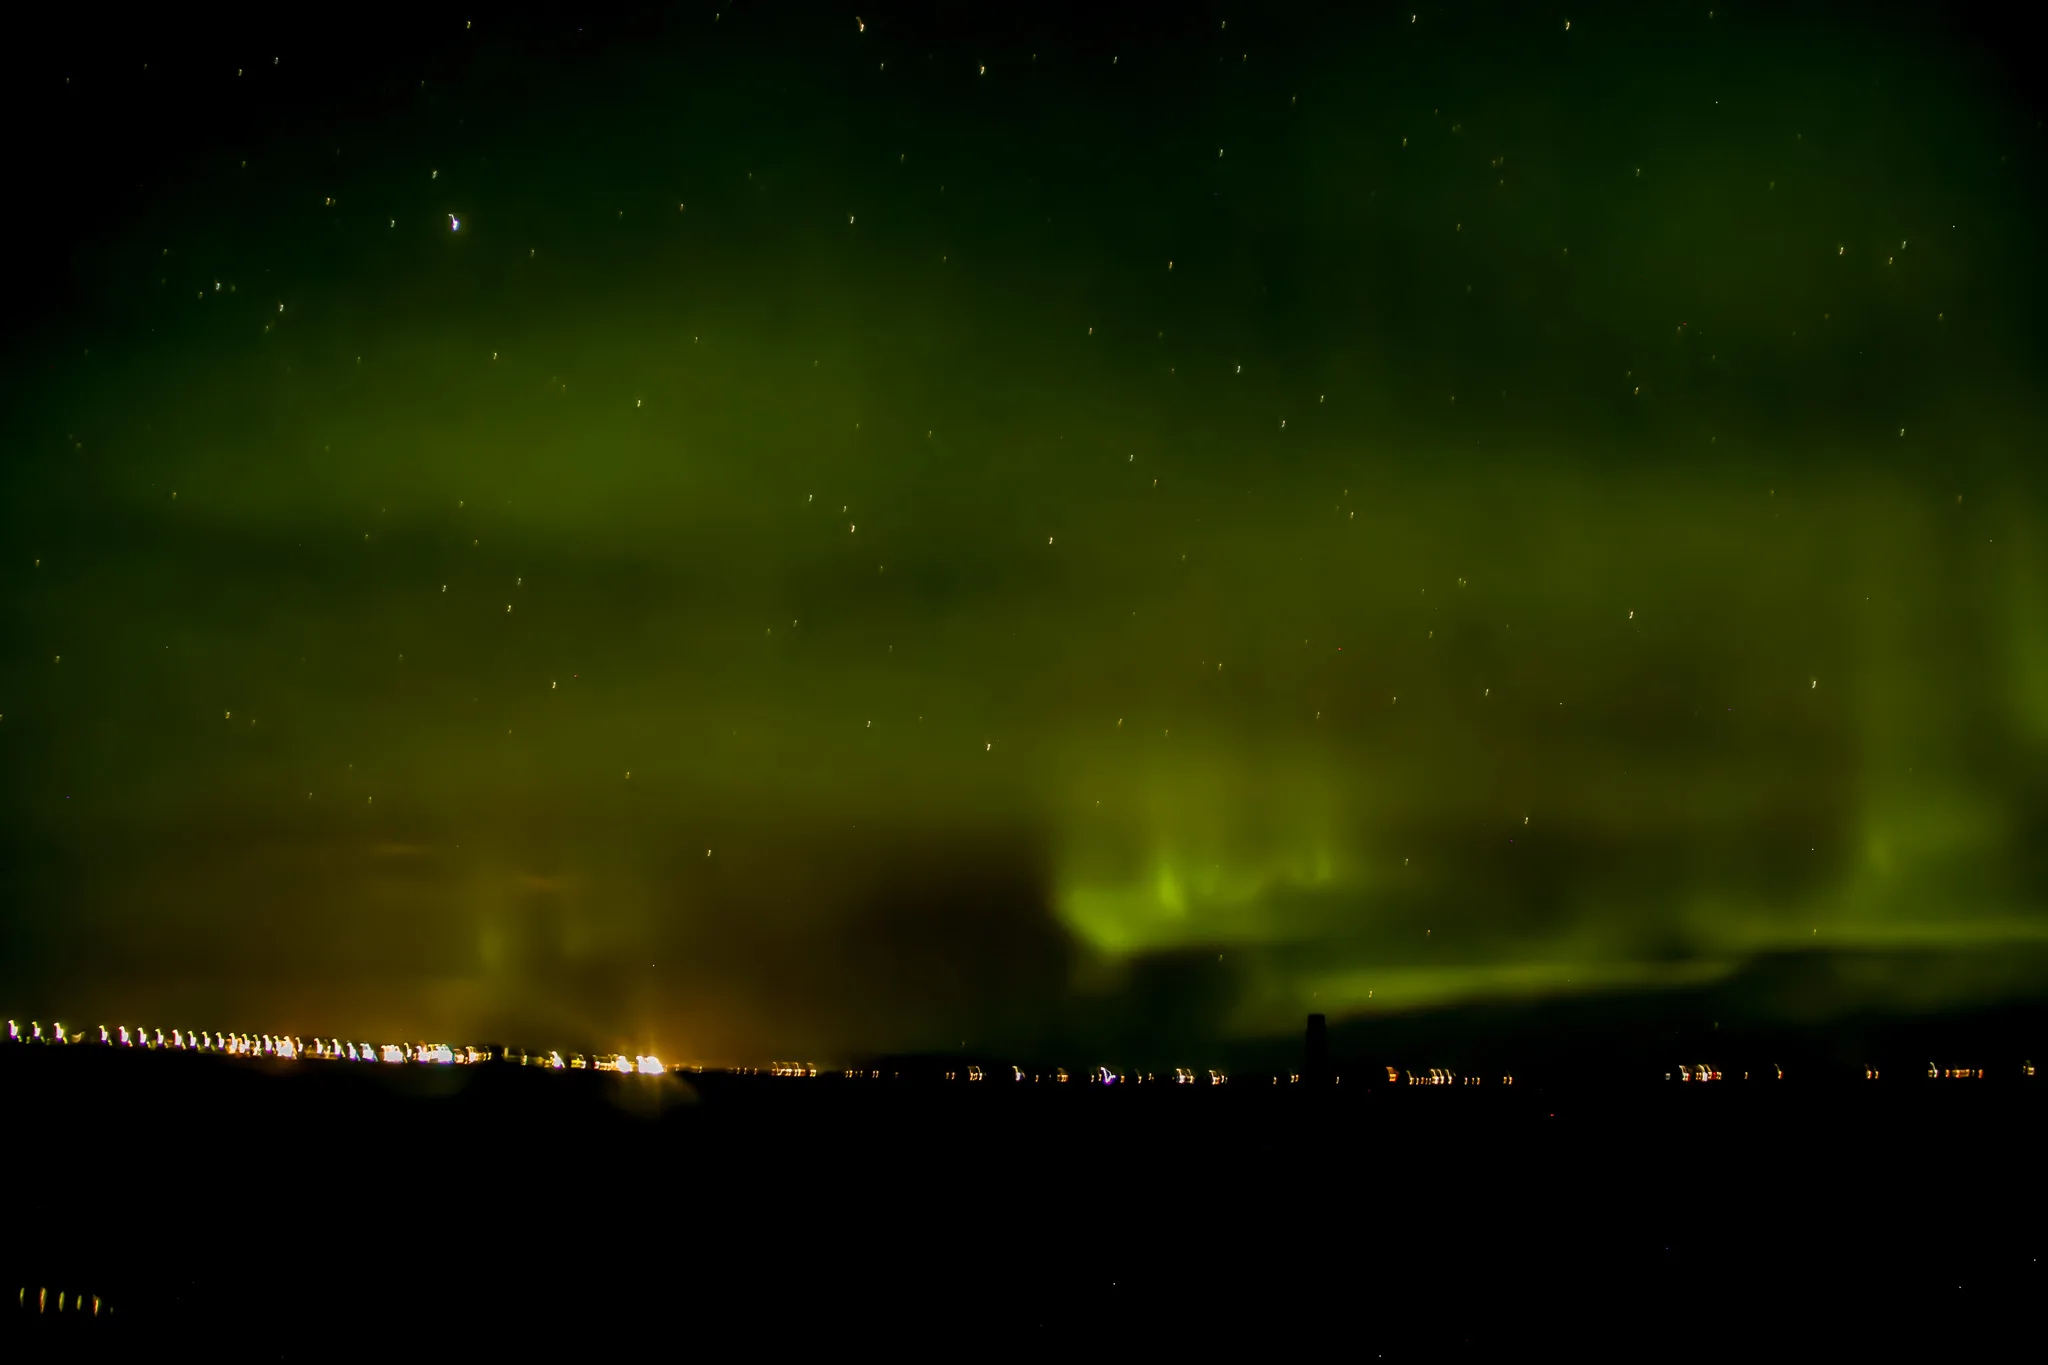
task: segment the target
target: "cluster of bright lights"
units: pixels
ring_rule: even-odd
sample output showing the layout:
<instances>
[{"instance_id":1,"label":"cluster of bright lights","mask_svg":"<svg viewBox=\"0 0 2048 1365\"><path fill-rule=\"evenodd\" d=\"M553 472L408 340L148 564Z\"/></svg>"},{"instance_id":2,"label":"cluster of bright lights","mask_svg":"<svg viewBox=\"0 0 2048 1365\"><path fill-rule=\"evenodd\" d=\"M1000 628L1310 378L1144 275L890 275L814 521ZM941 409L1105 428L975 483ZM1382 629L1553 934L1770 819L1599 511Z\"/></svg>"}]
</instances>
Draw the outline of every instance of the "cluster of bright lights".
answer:
<instances>
[{"instance_id":1,"label":"cluster of bright lights","mask_svg":"<svg viewBox=\"0 0 2048 1365\"><path fill-rule=\"evenodd\" d=\"M1176 1067L1173 1074L1173 1083L1179 1085L1191 1085L1200 1084L1219 1085L1226 1084L1229 1078L1226 1073L1214 1069L1201 1074L1190 1068ZM1151 1074L1139 1078L1142 1082L1155 1080ZM1290 1081L1299 1078L1291 1076Z\"/></svg>"},{"instance_id":2,"label":"cluster of bright lights","mask_svg":"<svg viewBox=\"0 0 2048 1365\"><path fill-rule=\"evenodd\" d=\"M626 1074L662 1075L666 1069L659 1059L653 1056L627 1056L619 1053L591 1058L590 1069Z\"/></svg>"},{"instance_id":3,"label":"cluster of bright lights","mask_svg":"<svg viewBox=\"0 0 2048 1365\"><path fill-rule=\"evenodd\" d=\"M652 1076L664 1075L667 1068L656 1055L603 1054L593 1058L553 1051L543 1054L495 1054L488 1048L427 1042L374 1044L367 1041L317 1037L309 1040L287 1035L237 1033L98 1026L96 1037L71 1033L60 1023L51 1024L47 1032L41 1021L31 1021L25 1032L17 1020L7 1021L7 1042L58 1045L90 1044L155 1051L185 1051L286 1060L313 1060L404 1065L473 1065L500 1059L551 1069L586 1069Z\"/></svg>"}]
</instances>

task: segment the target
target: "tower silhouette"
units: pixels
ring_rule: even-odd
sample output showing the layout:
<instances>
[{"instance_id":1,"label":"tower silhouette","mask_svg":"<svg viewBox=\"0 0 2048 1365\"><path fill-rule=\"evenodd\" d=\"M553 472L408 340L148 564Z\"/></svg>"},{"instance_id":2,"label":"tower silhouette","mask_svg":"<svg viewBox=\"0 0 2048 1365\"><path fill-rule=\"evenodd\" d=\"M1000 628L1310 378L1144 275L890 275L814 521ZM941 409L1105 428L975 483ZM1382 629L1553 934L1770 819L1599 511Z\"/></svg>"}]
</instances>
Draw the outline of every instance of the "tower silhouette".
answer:
<instances>
[{"instance_id":1,"label":"tower silhouette","mask_svg":"<svg viewBox=\"0 0 2048 1365\"><path fill-rule=\"evenodd\" d=\"M1302 1075L1304 1082L1312 1084L1328 1084L1331 1079L1326 1018L1322 1013L1308 1015L1305 1042Z\"/></svg>"}]
</instances>

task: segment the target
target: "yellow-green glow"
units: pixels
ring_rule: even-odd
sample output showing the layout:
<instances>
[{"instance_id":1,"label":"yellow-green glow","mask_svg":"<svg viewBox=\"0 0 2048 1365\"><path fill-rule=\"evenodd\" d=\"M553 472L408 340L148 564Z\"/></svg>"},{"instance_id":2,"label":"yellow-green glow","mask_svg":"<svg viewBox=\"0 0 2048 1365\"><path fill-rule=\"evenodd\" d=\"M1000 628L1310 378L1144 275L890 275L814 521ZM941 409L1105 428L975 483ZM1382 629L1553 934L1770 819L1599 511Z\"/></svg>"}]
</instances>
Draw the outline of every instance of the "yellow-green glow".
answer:
<instances>
[{"instance_id":1,"label":"yellow-green glow","mask_svg":"<svg viewBox=\"0 0 2048 1365\"><path fill-rule=\"evenodd\" d=\"M722 20L619 51L590 89L495 36L383 117L314 112L246 81L219 125L169 135L151 176L70 169L23 203L105 225L59 251L19 346L0 438L0 983L14 1012L269 1019L304 1036L502 1038L708 1062L914 1048L1146 1047L1292 1033L1309 1010L1341 1019L1584 994L1720 989L1769 1013L1951 1008L2048 986L2048 640L2033 123L1928 37L1900 32L1854 60L1773 18L1643 17L1559 35L1548 18L1388 35L1360 11L1218 54L1206 24L1136 36L1115 67L1012 35L972 52L875 31L800 38ZM112 78L82 69L45 111L99 163L136 134L95 120ZM1786 960L1813 965L1827 993L1750 988Z\"/></svg>"}]
</instances>

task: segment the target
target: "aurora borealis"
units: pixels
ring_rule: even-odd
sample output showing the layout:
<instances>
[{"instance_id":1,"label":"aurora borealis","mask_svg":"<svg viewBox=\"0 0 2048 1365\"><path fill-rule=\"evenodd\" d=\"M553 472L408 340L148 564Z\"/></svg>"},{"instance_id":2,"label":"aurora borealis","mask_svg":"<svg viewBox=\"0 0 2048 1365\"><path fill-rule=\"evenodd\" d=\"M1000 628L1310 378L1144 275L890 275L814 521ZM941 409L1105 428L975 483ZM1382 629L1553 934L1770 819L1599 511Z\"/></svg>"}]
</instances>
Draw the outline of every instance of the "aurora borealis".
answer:
<instances>
[{"instance_id":1,"label":"aurora borealis","mask_svg":"<svg viewBox=\"0 0 2048 1365\"><path fill-rule=\"evenodd\" d=\"M787 9L718 0L598 24L422 14L339 32L68 35L13 97L50 132L29 161L51 255L10 336L0 484L0 983L14 1013L86 1010L319 1034L535 1038L721 1062L951 1046L1128 1048L1292 1034L1311 1009L1342 1018L1734 980L1765 958L1841 964L1784 1013L1939 1010L2048 988L2048 556L2041 475L2040 122L1982 33L1805 10L1417 11L1191 10L1181 16Z\"/></svg>"}]
</instances>

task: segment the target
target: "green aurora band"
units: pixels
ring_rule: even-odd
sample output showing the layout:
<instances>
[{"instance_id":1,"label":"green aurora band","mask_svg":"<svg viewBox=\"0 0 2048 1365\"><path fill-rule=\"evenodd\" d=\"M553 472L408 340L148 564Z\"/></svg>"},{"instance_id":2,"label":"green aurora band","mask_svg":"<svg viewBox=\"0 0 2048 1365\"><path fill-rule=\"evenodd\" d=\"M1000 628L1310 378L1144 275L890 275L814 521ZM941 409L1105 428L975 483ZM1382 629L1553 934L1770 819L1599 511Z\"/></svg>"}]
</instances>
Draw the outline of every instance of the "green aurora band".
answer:
<instances>
[{"instance_id":1,"label":"green aurora band","mask_svg":"<svg viewBox=\"0 0 2048 1365\"><path fill-rule=\"evenodd\" d=\"M2035 233L2041 130L1965 45L1907 31L1880 40L1704 10L1683 19L1344 20L1319 30L1195 16L1170 33L897 33L882 19L681 16L641 38L429 33L413 68L291 102L297 51L244 76L164 62L164 94L230 110L78 256L76 300L17 339L0 480L0 791L6 807L0 974L11 1009L355 1036L498 1035L728 1061L916 1047L1149 1049L1292 1033L1301 1020L1720 982L1788 953L1838 963L1830 988L1772 1010L1933 1009L2040 992L2048 976L2048 540L2044 540ZM130 78L109 58L48 99L86 101Z\"/></svg>"}]
</instances>

